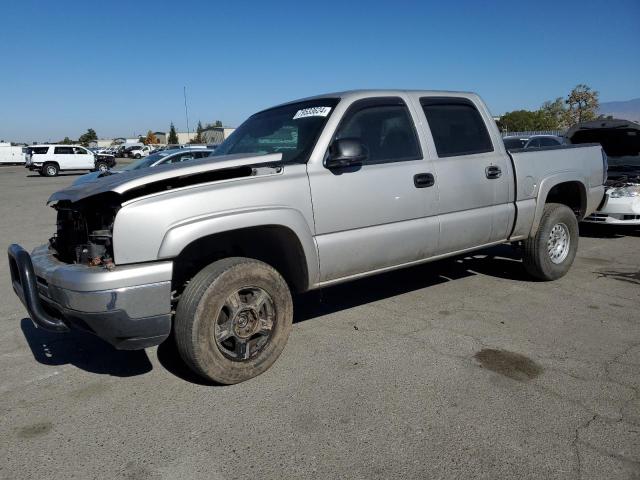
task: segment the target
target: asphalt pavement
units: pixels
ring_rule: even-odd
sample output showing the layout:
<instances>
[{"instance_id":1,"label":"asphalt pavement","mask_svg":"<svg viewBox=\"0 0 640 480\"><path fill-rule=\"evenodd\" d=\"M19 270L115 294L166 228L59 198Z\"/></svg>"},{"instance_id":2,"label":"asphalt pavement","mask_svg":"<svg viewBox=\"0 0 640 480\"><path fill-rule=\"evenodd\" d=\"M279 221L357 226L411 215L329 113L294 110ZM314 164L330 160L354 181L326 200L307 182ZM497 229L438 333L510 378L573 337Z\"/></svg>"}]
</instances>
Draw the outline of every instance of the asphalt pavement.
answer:
<instances>
[{"instance_id":1,"label":"asphalt pavement","mask_svg":"<svg viewBox=\"0 0 640 480\"><path fill-rule=\"evenodd\" d=\"M11 288L6 255L0 257L0 479L72 478L187 479L298 479L465 479L469 478L568 479L640 479L640 229L581 228L580 246L575 264L567 277L548 283L529 280L515 250L505 246L354 282L297 297L294 329L282 356L266 374L234 386L209 386L187 371L170 342L144 351L117 351L87 333L53 334L35 328ZM19 167L0 167L0 248L16 242L29 249L46 242L55 230L55 211L44 204L50 194L74 181L76 174L44 179Z\"/></svg>"}]
</instances>

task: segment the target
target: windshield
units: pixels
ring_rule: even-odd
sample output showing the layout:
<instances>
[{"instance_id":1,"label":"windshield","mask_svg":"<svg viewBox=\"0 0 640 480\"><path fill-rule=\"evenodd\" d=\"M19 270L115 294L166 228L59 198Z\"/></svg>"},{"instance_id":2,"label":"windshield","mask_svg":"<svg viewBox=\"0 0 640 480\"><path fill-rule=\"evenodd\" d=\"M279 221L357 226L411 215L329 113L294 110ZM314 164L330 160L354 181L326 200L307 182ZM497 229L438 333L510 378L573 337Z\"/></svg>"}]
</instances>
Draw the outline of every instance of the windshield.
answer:
<instances>
[{"instance_id":1,"label":"windshield","mask_svg":"<svg viewBox=\"0 0 640 480\"><path fill-rule=\"evenodd\" d=\"M143 157L125 166L121 170L127 171L150 167L152 165L156 162L165 157L168 154L165 152L161 152L146 156L148 157Z\"/></svg>"},{"instance_id":2,"label":"windshield","mask_svg":"<svg viewBox=\"0 0 640 480\"><path fill-rule=\"evenodd\" d=\"M312 149L326 122L339 100L335 98L328 98L296 103L270 109L253 115L237 129L219 146L215 150L212 156L217 156L231 154L260 154L281 153L284 161L305 163L308 159Z\"/></svg>"},{"instance_id":3,"label":"windshield","mask_svg":"<svg viewBox=\"0 0 640 480\"><path fill-rule=\"evenodd\" d=\"M503 140L506 148L509 149L516 149L523 148L527 141L527 139L525 138L504 138Z\"/></svg>"}]
</instances>

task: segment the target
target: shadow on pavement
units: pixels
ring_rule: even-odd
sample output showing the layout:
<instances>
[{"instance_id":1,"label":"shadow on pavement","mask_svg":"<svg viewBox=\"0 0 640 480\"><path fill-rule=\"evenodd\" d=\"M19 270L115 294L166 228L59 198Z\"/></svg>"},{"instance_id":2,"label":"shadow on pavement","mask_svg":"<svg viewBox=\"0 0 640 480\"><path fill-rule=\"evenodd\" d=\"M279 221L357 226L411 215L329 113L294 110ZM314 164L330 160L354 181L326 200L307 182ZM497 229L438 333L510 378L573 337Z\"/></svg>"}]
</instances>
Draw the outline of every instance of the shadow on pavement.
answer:
<instances>
[{"instance_id":1,"label":"shadow on pavement","mask_svg":"<svg viewBox=\"0 0 640 480\"><path fill-rule=\"evenodd\" d=\"M300 295L294 296L294 324L317 317L443 283L479 274L518 281L532 281L523 269L520 254L516 249L508 246L498 246L487 250L382 274ZM24 318L20 324L36 360L47 365L71 364L89 372L119 376L131 376L143 374L151 370L152 366L145 351L119 351L92 335L78 331L62 334L51 333L34 327L30 319ZM157 348L157 357L162 366L171 373L188 382L208 386L216 385L193 373L180 357L172 335Z\"/></svg>"},{"instance_id":2,"label":"shadow on pavement","mask_svg":"<svg viewBox=\"0 0 640 480\"><path fill-rule=\"evenodd\" d=\"M627 236L640 237L640 226L611 225L587 223L579 223L579 232L581 237L594 238L603 238L616 239L623 238Z\"/></svg>"},{"instance_id":3,"label":"shadow on pavement","mask_svg":"<svg viewBox=\"0 0 640 480\"><path fill-rule=\"evenodd\" d=\"M58 177L77 176L83 175L88 172L75 172L71 173L60 173L55 177L48 177L37 174L29 174L25 176L28 178L36 178L49 179Z\"/></svg>"},{"instance_id":4,"label":"shadow on pavement","mask_svg":"<svg viewBox=\"0 0 640 480\"><path fill-rule=\"evenodd\" d=\"M536 281L525 273L518 249L504 245L462 256L402 269L311 292L294 297L294 323L303 321L368 303L388 298L435 285L479 274L503 279L532 282Z\"/></svg>"},{"instance_id":5,"label":"shadow on pavement","mask_svg":"<svg viewBox=\"0 0 640 480\"><path fill-rule=\"evenodd\" d=\"M35 327L30 318L23 318L21 322L21 328L35 359L41 364L54 366L70 364L88 372L123 377L127 377L145 374L153 369L145 350L131 351L117 350L102 340L90 334L75 330L62 334L50 332Z\"/></svg>"},{"instance_id":6,"label":"shadow on pavement","mask_svg":"<svg viewBox=\"0 0 640 480\"><path fill-rule=\"evenodd\" d=\"M180 356L172 332L171 336L158 346L157 353L158 362L168 371L179 378L188 382L200 385L209 386L222 386L201 377L192 371L184 362Z\"/></svg>"}]
</instances>

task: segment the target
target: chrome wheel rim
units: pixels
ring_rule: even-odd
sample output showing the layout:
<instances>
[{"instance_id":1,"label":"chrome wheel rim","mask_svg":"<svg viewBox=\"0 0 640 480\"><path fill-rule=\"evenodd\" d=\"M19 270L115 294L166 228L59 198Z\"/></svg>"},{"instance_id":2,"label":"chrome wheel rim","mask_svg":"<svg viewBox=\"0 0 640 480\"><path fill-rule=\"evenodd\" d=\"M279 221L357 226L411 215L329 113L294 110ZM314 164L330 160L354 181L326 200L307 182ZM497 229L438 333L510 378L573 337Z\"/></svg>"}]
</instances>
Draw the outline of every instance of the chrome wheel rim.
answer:
<instances>
[{"instance_id":1,"label":"chrome wheel rim","mask_svg":"<svg viewBox=\"0 0 640 480\"><path fill-rule=\"evenodd\" d=\"M108 167L106 165L102 164L100 164L98 168L98 169L100 172L104 172L107 171Z\"/></svg>"},{"instance_id":2,"label":"chrome wheel rim","mask_svg":"<svg viewBox=\"0 0 640 480\"><path fill-rule=\"evenodd\" d=\"M56 171L55 167L53 167L49 166L48 168L47 166L47 173L50 177L51 176L55 175Z\"/></svg>"},{"instance_id":3,"label":"chrome wheel rim","mask_svg":"<svg viewBox=\"0 0 640 480\"><path fill-rule=\"evenodd\" d=\"M552 227L549 235L548 244L548 254L552 263L559 264L563 262L568 257L570 246L570 236L568 227L563 223L558 223Z\"/></svg>"},{"instance_id":4,"label":"chrome wheel rim","mask_svg":"<svg viewBox=\"0 0 640 480\"><path fill-rule=\"evenodd\" d=\"M270 340L275 324L275 308L273 300L266 291L258 287L243 287L227 297L215 323L214 335L217 346L224 355L234 361L244 361L252 359L262 351Z\"/></svg>"}]
</instances>

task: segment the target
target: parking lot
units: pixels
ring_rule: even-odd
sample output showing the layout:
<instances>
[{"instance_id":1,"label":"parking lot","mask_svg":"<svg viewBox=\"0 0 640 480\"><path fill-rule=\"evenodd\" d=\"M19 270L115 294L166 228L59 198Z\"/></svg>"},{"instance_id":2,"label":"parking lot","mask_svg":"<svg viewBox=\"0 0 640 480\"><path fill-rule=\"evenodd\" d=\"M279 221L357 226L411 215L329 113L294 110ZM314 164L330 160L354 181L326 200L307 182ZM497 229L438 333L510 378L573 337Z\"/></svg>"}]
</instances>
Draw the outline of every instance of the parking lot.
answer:
<instances>
[{"instance_id":1,"label":"parking lot","mask_svg":"<svg viewBox=\"0 0 640 480\"><path fill-rule=\"evenodd\" d=\"M525 275L516 252L506 246L387 274L297 297L293 332L281 357L267 373L235 386L212 386L200 381L184 367L170 342L145 351L117 351L87 334L56 335L35 328L11 288L6 256L0 257L0 322L0 412L0 477L5 478L321 478L472 478L619 479L640 478L640 229L582 228L578 255L569 275L553 283L533 282ZM48 195L74 181L75 174L46 179L16 166L0 168L0 247L16 242L31 250L54 233L55 211L45 206Z\"/></svg>"}]
</instances>

